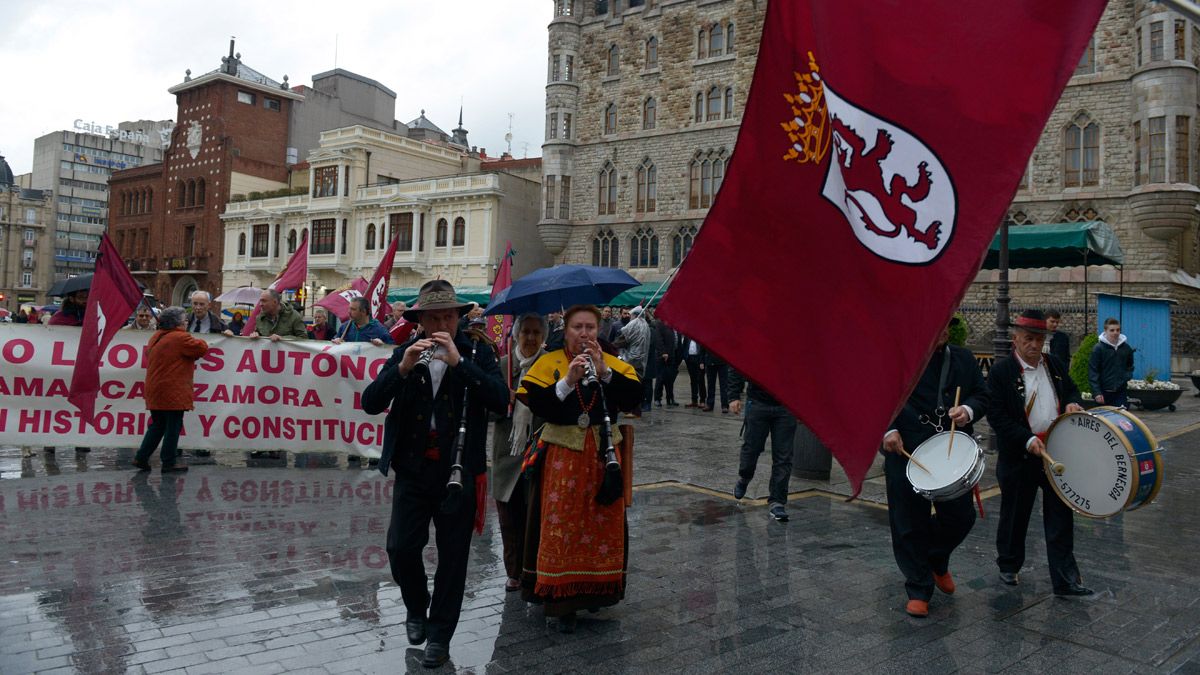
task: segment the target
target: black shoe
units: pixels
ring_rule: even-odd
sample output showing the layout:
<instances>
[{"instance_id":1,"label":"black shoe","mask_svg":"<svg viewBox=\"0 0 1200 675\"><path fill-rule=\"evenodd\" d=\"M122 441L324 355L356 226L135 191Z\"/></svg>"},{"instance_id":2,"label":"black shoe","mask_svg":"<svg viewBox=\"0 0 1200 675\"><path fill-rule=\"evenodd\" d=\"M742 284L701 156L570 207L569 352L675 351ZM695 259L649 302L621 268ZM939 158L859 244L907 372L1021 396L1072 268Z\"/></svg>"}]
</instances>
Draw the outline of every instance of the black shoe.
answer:
<instances>
[{"instance_id":1,"label":"black shoe","mask_svg":"<svg viewBox=\"0 0 1200 675\"><path fill-rule=\"evenodd\" d=\"M577 623L576 613L572 612L559 618L559 627L561 632L567 634L572 634L576 631Z\"/></svg>"},{"instance_id":2,"label":"black shoe","mask_svg":"<svg viewBox=\"0 0 1200 675\"><path fill-rule=\"evenodd\" d=\"M1089 596L1094 594L1094 591L1077 583L1072 583L1065 587L1053 590L1055 595L1061 597L1068 597Z\"/></svg>"},{"instance_id":3,"label":"black shoe","mask_svg":"<svg viewBox=\"0 0 1200 675\"><path fill-rule=\"evenodd\" d=\"M787 522L789 518L784 506L784 505L778 503L771 506L769 510L770 515L776 522Z\"/></svg>"},{"instance_id":4,"label":"black shoe","mask_svg":"<svg viewBox=\"0 0 1200 675\"><path fill-rule=\"evenodd\" d=\"M740 478L735 484L733 492L734 497L739 500L744 498L747 491L748 484L742 480Z\"/></svg>"},{"instance_id":5,"label":"black shoe","mask_svg":"<svg viewBox=\"0 0 1200 675\"><path fill-rule=\"evenodd\" d=\"M189 467L186 465L177 465L173 466L166 466L161 468L161 473L165 474L172 473L184 473L188 471Z\"/></svg>"},{"instance_id":6,"label":"black shoe","mask_svg":"<svg viewBox=\"0 0 1200 675\"><path fill-rule=\"evenodd\" d=\"M151 471L151 465L147 462L143 462L135 459L130 463L141 472Z\"/></svg>"},{"instance_id":7,"label":"black shoe","mask_svg":"<svg viewBox=\"0 0 1200 675\"><path fill-rule=\"evenodd\" d=\"M418 645L424 643L426 639L426 620L422 618L417 620L406 620L405 624L408 640L411 645Z\"/></svg>"},{"instance_id":8,"label":"black shoe","mask_svg":"<svg viewBox=\"0 0 1200 675\"><path fill-rule=\"evenodd\" d=\"M1019 578L1017 573L1000 572L999 575L1000 580L1006 585L1015 586L1019 584Z\"/></svg>"},{"instance_id":9,"label":"black shoe","mask_svg":"<svg viewBox=\"0 0 1200 675\"><path fill-rule=\"evenodd\" d=\"M679 407L680 405L677 401L671 400L666 403L667 407Z\"/></svg>"},{"instance_id":10,"label":"black shoe","mask_svg":"<svg viewBox=\"0 0 1200 675\"><path fill-rule=\"evenodd\" d=\"M422 664L425 668L436 668L446 663L449 659L448 645L444 643L430 642L425 649Z\"/></svg>"}]
</instances>

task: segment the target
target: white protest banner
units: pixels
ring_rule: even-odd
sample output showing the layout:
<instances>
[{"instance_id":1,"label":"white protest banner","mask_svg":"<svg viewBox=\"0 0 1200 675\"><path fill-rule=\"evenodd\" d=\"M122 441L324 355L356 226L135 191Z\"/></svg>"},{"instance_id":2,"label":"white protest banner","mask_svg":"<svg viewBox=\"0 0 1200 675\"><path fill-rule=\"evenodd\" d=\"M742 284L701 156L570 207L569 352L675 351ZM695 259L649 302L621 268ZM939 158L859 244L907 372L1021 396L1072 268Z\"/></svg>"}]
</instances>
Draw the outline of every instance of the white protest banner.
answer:
<instances>
[{"instance_id":1,"label":"white protest banner","mask_svg":"<svg viewBox=\"0 0 1200 675\"><path fill-rule=\"evenodd\" d=\"M383 432L384 415L369 416L361 410L361 393L386 363L394 347L358 343L333 344L318 340L275 341L211 335L200 335L210 346L208 354L197 362L194 379L195 410L185 414L179 446L188 449L231 450L286 450L300 452L339 452L379 458ZM66 397L81 330L77 327L0 324L0 445L74 445L94 447L138 447L150 419L143 400L147 344L152 331L119 331L103 355L95 419L91 424L84 423Z\"/></svg>"}]
</instances>

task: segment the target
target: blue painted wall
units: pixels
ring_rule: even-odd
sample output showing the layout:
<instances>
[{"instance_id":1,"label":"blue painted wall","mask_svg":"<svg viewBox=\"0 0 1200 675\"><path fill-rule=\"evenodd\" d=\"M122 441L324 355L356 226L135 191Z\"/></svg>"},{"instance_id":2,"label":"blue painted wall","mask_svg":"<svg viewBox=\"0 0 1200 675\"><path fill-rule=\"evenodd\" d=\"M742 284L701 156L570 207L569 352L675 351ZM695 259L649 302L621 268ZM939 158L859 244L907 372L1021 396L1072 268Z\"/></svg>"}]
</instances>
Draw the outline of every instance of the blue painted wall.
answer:
<instances>
[{"instance_id":1,"label":"blue painted wall","mask_svg":"<svg viewBox=\"0 0 1200 675\"><path fill-rule=\"evenodd\" d=\"M1134 362L1134 379L1142 379L1152 370L1157 371L1157 379L1170 379L1171 367L1171 340L1170 307L1168 301L1125 297L1122 303L1119 295L1098 294L1096 333L1102 332L1104 319L1111 317L1122 320L1122 331L1135 351Z\"/></svg>"}]
</instances>

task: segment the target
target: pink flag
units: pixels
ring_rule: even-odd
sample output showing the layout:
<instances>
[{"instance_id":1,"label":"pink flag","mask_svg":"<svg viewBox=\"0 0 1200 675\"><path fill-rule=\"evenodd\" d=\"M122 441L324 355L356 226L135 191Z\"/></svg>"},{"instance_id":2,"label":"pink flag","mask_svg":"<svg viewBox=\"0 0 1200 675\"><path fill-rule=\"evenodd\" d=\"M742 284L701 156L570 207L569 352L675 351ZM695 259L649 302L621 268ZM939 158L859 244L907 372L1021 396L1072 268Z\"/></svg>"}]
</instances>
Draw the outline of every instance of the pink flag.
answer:
<instances>
[{"instance_id":1,"label":"pink flag","mask_svg":"<svg viewBox=\"0 0 1200 675\"><path fill-rule=\"evenodd\" d=\"M363 296L368 282L360 276L348 286L328 293L324 298L316 303L317 306L325 308L336 316L339 320L344 322L349 320L349 303L354 298Z\"/></svg>"},{"instance_id":2,"label":"pink flag","mask_svg":"<svg viewBox=\"0 0 1200 675\"><path fill-rule=\"evenodd\" d=\"M507 355L509 342L507 338L512 331L514 317L510 315L488 315L487 334L498 345L500 355ZM490 298L494 301L498 294L512 285L511 261L514 254L510 242L506 242L506 250L491 291Z\"/></svg>"},{"instance_id":3,"label":"pink flag","mask_svg":"<svg viewBox=\"0 0 1200 675\"><path fill-rule=\"evenodd\" d=\"M398 244L399 232L392 239L363 294L370 301L371 316L381 321L385 320L390 312L390 307L386 300L390 277Z\"/></svg>"},{"instance_id":4,"label":"pink flag","mask_svg":"<svg viewBox=\"0 0 1200 675\"><path fill-rule=\"evenodd\" d=\"M83 421L91 423L100 383L99 368L103 353L115 334L142 299L142 293L106 233L102 238L86 308L68 395L69 402L79 408Z\"/></svg>"},{"instance_id":5,"label":"pink flag","mask_svg":"<svg viewBox=\"0 0 1200 675\"><path fill-rule=\"evenodd\" d=\"M308 236L306 231L296 250L291 256L283 269L267 288L278 291L293 291L301 287L307 278ZM260 303L256 303L242 331L242 336L248 336L255 331L257 317L261 310Z\"/></svg>"}]
</instances>

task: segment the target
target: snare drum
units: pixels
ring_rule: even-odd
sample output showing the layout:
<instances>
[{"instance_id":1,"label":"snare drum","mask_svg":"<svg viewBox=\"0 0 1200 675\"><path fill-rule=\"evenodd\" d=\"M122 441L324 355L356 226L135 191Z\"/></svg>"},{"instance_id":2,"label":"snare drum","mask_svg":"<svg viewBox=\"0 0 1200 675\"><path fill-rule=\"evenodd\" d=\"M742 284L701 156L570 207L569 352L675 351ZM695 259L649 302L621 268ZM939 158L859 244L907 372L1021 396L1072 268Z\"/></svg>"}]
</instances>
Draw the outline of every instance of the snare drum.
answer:
<instances>
[{"instance_id":1,"label":"snare drum","mask_svg":"<svg viewBox=\"0 0 1200 675\"><path fill-rule=\"evenodd\" d=\"M1049 482L1061 500L1076 512L1092 518L1107 518L1126 510L1132 510L1152 502L1158 494L1164 475L1161 457L1155 437L1139 419L1127 410L1111 407L1098 407L1085 412L1066 413L1058 417L1048 431L1046 448L1053 458L1064 466L1063 475L1057 475L1045 466Z\"/></svg>"},{"instance_id":2,"label":"snare drum","mask_svg":"<svg viewBox=\"0 0 1200 675\"><path fill-rule=\"evenodd\" d=\"M982 450L971 436L961 431L938 433L919 445L911 455L916 462L908 462L906 474L916 493L932 501L949 501L967 493L981 480L985 466ZM947 450L952 434L955 440L948 456ZM927 468L929 473L917 466L916 461Z\"/></svg>"}]
</instances>

